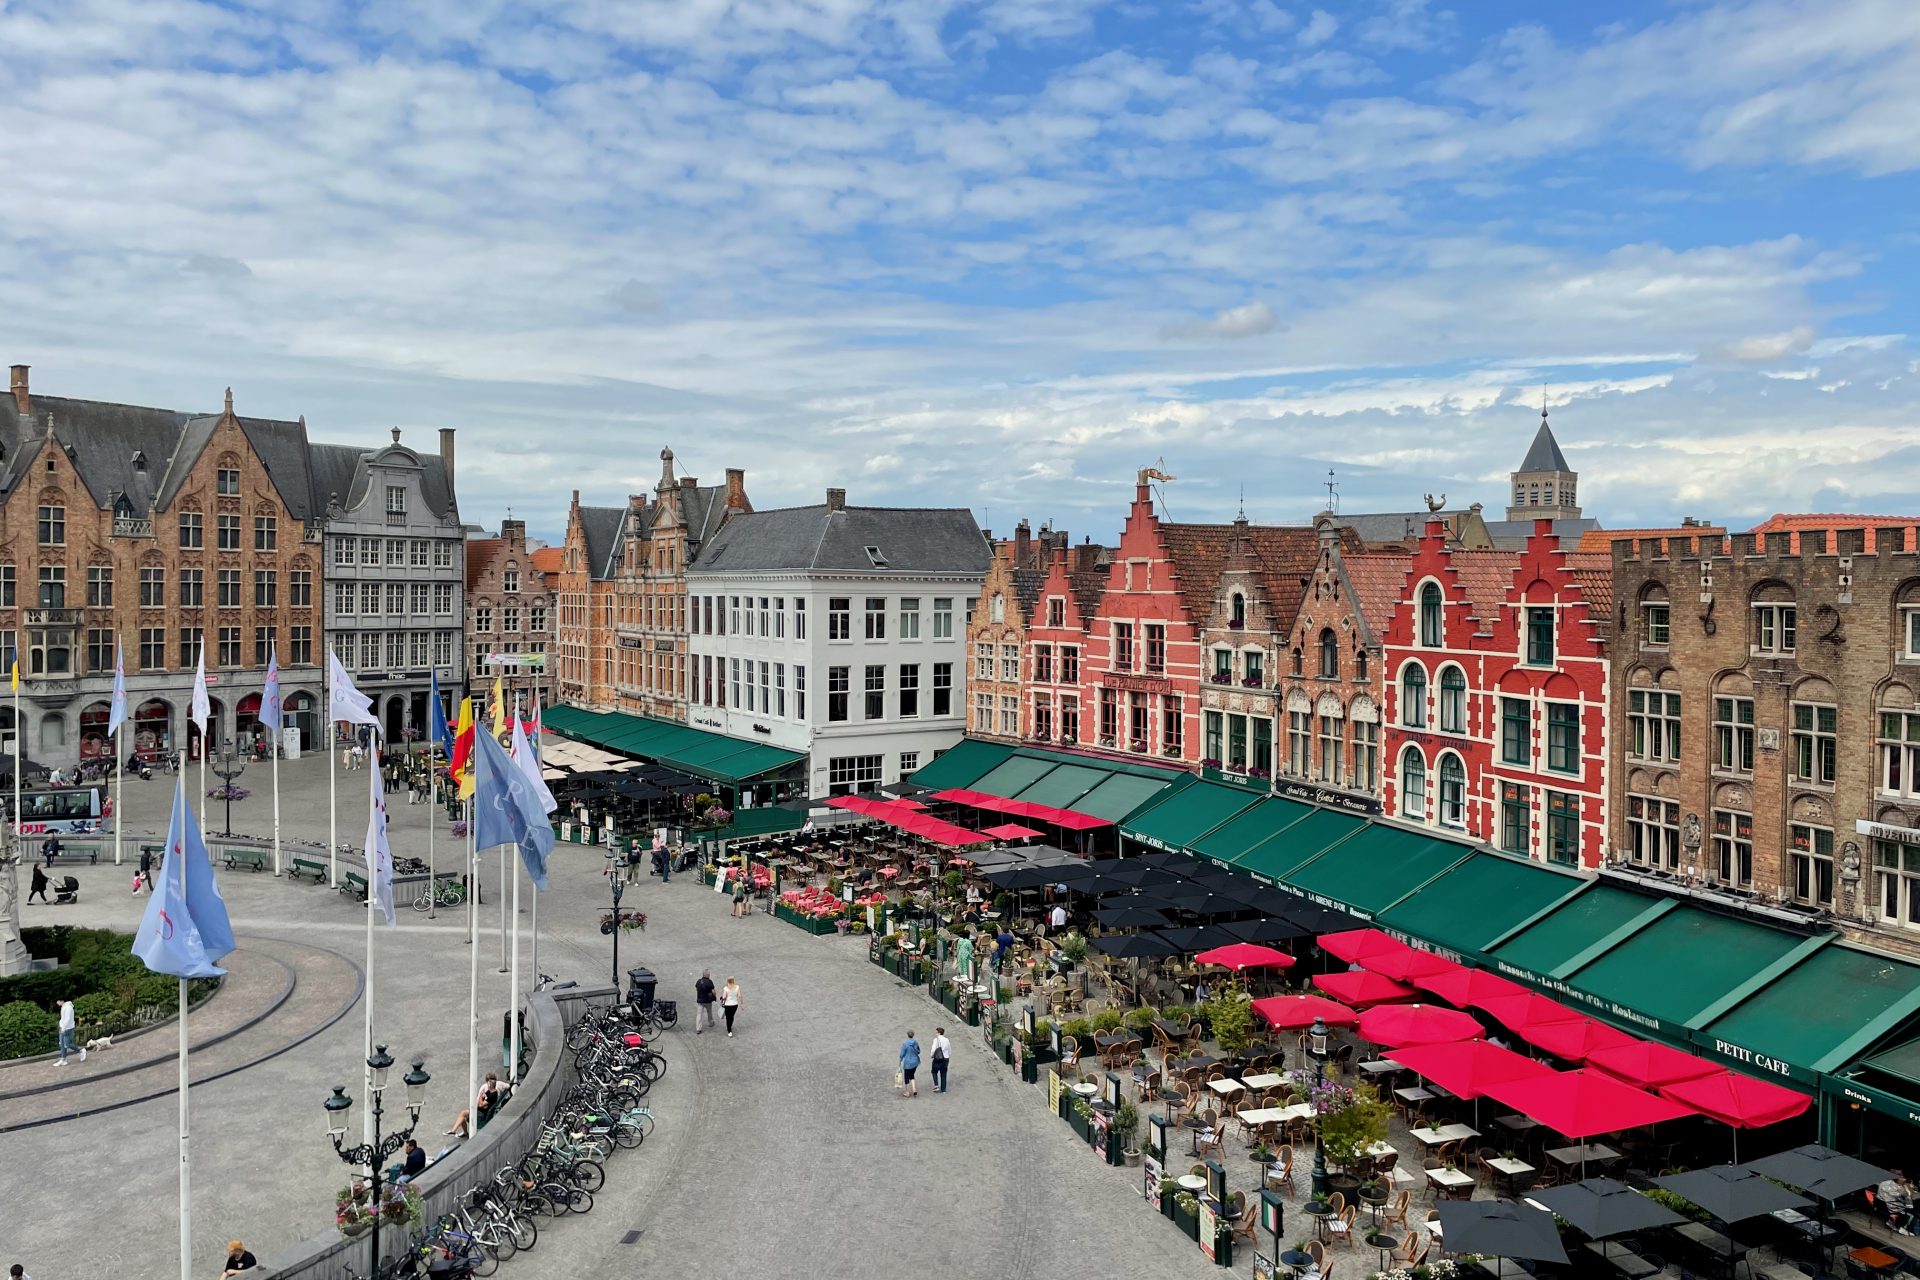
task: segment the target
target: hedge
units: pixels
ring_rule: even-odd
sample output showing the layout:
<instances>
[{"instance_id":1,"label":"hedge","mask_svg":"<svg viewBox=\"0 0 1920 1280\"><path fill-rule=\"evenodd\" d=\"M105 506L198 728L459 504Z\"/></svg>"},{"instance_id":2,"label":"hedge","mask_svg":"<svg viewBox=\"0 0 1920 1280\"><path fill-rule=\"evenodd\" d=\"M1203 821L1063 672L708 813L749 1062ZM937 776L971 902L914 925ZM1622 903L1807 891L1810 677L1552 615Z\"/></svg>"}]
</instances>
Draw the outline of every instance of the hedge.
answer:
<instances>
[{"instance_id":1,"label":"hedge","mask_svg":"<svg viewBox=\"0 0 1920 1280\"><path fill-rule=\"evenodd\" d=\"M30 955L60 960L61 968L0 978L0 1060L52 1052L57 1048L57 1001L63 997L75 1000L76 1039L81 1042L104 1035L119 1035L176 1011L178 979L150 972L131 952L132 934L59 925L21 930ZM218 987L219 979L195 979L189 986L189 1000L197 1003Z\"/></svg>"}]
</instances>

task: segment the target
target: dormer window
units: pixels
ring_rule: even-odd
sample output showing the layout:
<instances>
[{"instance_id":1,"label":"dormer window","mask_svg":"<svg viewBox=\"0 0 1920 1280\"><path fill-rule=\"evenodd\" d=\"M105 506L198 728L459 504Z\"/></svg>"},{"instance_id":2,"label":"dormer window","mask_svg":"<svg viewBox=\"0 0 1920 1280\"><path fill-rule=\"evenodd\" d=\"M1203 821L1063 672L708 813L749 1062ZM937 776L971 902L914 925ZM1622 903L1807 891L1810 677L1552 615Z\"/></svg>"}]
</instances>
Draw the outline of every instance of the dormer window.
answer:
<instances>
[{"instance_id":1,"label":"dormer window","mask_svg":"<svg viewBox=\"0 0 1920 1280\"><path fill-rule=\"evenodd\" d=\"M887 559L882 553L879 547L870 545L863 548L873 568L886 567L889 563Z\"/></svg>"}]
</instances>

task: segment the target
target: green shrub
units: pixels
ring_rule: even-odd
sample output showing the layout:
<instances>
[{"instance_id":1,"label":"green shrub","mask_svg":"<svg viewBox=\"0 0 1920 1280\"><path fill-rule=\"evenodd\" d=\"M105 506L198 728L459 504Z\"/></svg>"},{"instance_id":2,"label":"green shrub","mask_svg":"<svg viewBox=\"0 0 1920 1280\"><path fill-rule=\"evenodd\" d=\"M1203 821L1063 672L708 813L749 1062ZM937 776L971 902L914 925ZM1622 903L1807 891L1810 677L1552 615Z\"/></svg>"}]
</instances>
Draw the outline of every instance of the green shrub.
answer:
<instances>
[{"instance_id":1,"label":"green shrub","mask_svg":"<svg viewBox=\"0 0 1920 1280\"><path fill-rule=\"evenodd\" d=\"M1126 1025L1130 1028L1137 1031L1144 1031L1148 1029L1159 1015L1157 1010L1149 1006L1133 1010L1126 1014L1124 1020Z\"/></svg>"},{"instance_id":2,"label":"green shrub","mask_svg":"<svg viewBox=\"0 0 1920 1280\"><path fill-rule=\"evenodd\" d=\"M1101 1033L1108 1033L1119 1029L1124 1023L1124 1015L1118 1010L1111 1007L1100 1011L1093 1016L1092 1021L1095 1030Z\"/></svg>"},{"instance_id":3,"label":"green shrub","mask_svg":"<svg viewBox=\"0 0 1920 1280\"><path fill-rule=\"evenodd\" d=\"M53 1051L58 1046L58 1018L47 1009L24 1001L16 1001L0 1007L0 1059L24 1057Z\"/></svg>"},{"instance_id":4,"label":"green shrub","mask_svg":"<svg viewBox=\"0 0 1920 1280\"><path fill-rule=\"evenodd\" d=\"M77 1039L83 1042L104 1035L121 1035L135 1024L131 1007L120 1002L114 994L106 992L92 992L77 998L74 1002L77 1030Z\"/></svg>"},{"instance_id":5,"label":"green shrub","mask_svg":"<svg viewBox=\"0 0 1920 1280\"><path fill-rule=\"evenodd\" d=\"M169 1010L176 1010L178 997L178 980L170 976L145 972L142 966L143 974L137 981L135 996L131 1004L135 1007L157 1005Z\"/></svg>"}]
</instances>

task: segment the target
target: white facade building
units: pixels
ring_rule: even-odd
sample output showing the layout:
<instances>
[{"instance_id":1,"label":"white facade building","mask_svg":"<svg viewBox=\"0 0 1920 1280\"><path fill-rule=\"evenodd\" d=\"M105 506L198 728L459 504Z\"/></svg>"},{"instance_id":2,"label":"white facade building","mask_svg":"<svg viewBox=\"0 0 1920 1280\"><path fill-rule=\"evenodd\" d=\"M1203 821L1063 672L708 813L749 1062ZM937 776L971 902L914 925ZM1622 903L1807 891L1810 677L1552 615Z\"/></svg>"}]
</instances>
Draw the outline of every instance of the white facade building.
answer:
<instances>
[{"instance_id":1,"label":"white facade building","mask_svg":"<svg viewBox=\"0 0 1920 1280\"><path fill-rule=\"evenodd\" d=\"M808 753L808 795L846 794L897 781L957 742L965 730L966 611L985 575L991 551L969 510L847 507L844 490L829 489L826 506L734 514L688 568L690 655L688 724L741 739Z\"/></svg>"}]
</instances>

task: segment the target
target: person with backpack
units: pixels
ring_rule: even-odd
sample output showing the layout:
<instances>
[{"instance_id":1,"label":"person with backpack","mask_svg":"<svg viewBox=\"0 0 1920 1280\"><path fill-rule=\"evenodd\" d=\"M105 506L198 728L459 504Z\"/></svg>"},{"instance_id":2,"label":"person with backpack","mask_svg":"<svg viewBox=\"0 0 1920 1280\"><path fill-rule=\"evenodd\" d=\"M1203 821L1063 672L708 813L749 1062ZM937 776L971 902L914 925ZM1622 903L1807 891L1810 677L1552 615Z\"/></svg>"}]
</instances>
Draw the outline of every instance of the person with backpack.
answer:
<instances>
[{"instance_id":1,"label":"person with backpack","mask_svg":"<svg viewBox=\"0 0 1920 1280\"><path fill-rule=\"evenodd\" d=\"M703 970L702 976L696 981L696 1035L701 1034L703 1030L716 1025L714 1010L716 999L715 987L709 970Z\"/></svg>"}]
</instances>

